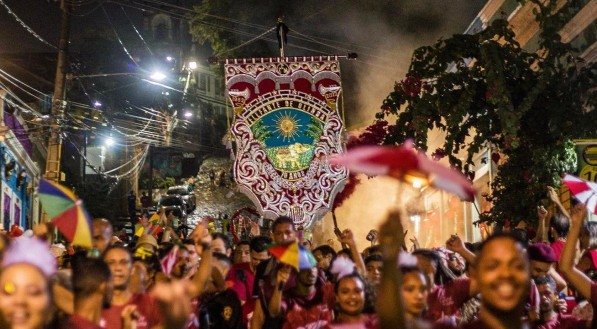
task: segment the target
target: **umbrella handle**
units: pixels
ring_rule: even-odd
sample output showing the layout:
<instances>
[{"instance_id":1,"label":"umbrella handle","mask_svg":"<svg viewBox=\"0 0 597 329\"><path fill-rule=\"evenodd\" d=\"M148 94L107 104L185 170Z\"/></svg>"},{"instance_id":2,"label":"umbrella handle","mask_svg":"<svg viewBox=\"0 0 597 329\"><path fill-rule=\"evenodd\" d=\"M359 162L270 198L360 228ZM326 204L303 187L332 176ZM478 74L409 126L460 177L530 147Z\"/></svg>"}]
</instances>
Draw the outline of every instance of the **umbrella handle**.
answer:
<instances>
[{"instance_id":1,"label":"umbrella handle","mask_svg":"<svg viewBox=\"0 0 597 329\"><path fill-rule=\"evenodd\" d=\"M336 217L335 210L332 210L332 215L334 227L334 232L338 239L340 239L342 234L342 233L338 226ZM348 247L346 244L342 243L341 244L342 248L344 249L348 249Z\"/></svg>"}]
</instances>

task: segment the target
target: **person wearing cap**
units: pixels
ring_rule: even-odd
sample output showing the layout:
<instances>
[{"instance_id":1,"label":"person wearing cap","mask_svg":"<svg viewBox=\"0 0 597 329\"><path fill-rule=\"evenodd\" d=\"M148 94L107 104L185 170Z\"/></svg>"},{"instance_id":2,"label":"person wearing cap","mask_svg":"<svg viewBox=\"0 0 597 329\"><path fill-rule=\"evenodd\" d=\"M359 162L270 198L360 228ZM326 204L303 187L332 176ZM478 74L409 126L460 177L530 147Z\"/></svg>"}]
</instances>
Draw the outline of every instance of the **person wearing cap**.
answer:
<instances>
[{"instance_id":1,"label":"person wearing cap","mask_svg":"<svg viewBox=\"0 0 597 329\"><path fill-rule=\"evenodd\" d=\"M25 237L13 241L8 247L5 253L0 270L0 328L23 328L40 329L46 327L51 319L52 301L50 278L56 271L56 260L49 250L44 242L36 238L29 238Z\"/></svg>"},{"instance_id":2,"label":"person wearing cap","mask_svg":"<svg viewBox=\"0 0 597 329\"><path fill-rule=\"evenodd\" d=\"M530 245L527 250L530 262L531 278L534 279L547 276L555 282L557 291L561 291L567 288L567 283L555 269L554 263L555 265L558 260L556 254L550 245L543 243L536 243Z\"/></svg>"},{"instance_id":3,"label":"person wearing cap","mask_svg":"<svg viewBox=\"0 0 597 329\"><path fill-rule=\"evenodd\" d=\"M144 248L151 251L155 252L158 248L159 247L156 239L151 235L142 235L138 240L136 244L135 249Z\"/></svg>"}]
</instances>

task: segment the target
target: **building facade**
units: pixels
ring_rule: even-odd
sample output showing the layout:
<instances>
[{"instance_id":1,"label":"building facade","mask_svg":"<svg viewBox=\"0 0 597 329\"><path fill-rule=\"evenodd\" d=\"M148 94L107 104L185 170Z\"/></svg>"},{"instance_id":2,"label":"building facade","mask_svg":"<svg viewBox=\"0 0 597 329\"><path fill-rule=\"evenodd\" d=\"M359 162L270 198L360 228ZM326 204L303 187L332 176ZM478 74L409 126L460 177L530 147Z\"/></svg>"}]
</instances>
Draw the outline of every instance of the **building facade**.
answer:
<instances>
[{"instance_id":1,"label":"building facade","mask_svg":"<svg viewBox=\"0 0 597 329\"><path fill-rule=\"evenodd\" d=\"M11 99L6 90L0 89L0 188L1 192L0 205L2 220L2 228L9 231L13 224L26 229L31 228L34 224L39 222L40 216L40 207L37 192L42 167L32 159L34 146L27 131L26 123L20 115L18 107Z\"/></svg>"}]
</instances>

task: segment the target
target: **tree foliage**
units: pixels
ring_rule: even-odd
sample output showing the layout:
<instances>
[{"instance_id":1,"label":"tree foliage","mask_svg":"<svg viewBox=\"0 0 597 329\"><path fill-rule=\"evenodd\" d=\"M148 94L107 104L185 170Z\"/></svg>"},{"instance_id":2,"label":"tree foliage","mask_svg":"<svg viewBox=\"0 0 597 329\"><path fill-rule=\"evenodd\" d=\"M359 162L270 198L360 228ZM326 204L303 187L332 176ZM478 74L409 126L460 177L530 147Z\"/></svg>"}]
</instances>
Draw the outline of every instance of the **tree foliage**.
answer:
<instances>
[{"instance_id":1,"label":"tree foliage","mask_svg":"<svg viewBox=\"0 0 597 329\"><path fill-rule=\"evenodd\" d=\"M207 0L194 7L195 13L191 21L191 32L196 40L201 44L209 44L215 56L230 57L241 57L247 55L251 57L268 57L277 56L277 43L261 39L257 40L235 50L235 48L252 39L265 31L263 28L256 26L250 22L267 22L268 18L273 28L276 23L276 19L279 13L292 11L290 7L283 4L272 4L265 6L263 1L257 0L236 1L232 0ZM275 39L275 32L269 32L268 39ZM245 24L238 24L234 22L242 22ZM263 25L270 25L266 23L259 23Z\"/></svg>"},{"instance_id":2,"label":"tree foliage","mask_svg":"<svg viewBox=\"0 0 597 329\"><path fill-rule=\"evenodd\" d=\"M576 1L570 1L557 11L555 7L556 1L534 1L536 18L540 25L540 49L536 52L525 51L518 43L506 20L498 19L483 31L473 34L461 34L415 50L407 76L395 85L394 89L384 101L375 119L382 122L396 118L395 125L388 125L383 131L383 144L399 144L411 138L420 149L427 150L430 129L446 132L446 138L442 147L433 153L435 159L447 156L451 165L474 178L473 156L490 145L495 152L492 158L501 158L497 176L493 183L491 196L494 206L490 212L482 215L484 219L500 223L505 220L534 219L536 206L545 195L545 185L558 186L560 173L574 171L576 164L573 139L597 137L597 120L595 84L595 63L587 63L575 56L576 52L570 45L562 42L558 32L573 15ZM466 152L465 161L459 160L458 152Z\"/></svg>"}]
</instances>

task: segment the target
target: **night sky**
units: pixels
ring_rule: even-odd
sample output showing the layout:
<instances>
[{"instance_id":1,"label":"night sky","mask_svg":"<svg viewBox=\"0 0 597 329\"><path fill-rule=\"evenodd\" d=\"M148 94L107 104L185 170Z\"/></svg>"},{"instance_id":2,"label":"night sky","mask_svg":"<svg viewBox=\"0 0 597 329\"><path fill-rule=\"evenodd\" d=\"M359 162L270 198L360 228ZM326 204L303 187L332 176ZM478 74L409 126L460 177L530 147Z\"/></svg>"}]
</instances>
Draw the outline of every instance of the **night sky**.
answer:
<instances>
[{"instance_id":1,"label":"night sky","mask_svg":"<svg viewBox=\"0 0 597 329\"><path fill-rule=\"evenodd\" d=\"M274 26L278 13L284 13L287 25L292 29L306 35L326 38L340 46L359 52L359 61L342 63L344 83L344 96L350 113L349 126L361 125L371 121L381 102L391 90L394 82L402 78L408 67L413 50L420 46L430 44L440 38L463 32L483 6L485 0L335 0L269 1L256 1L262 7L251 7L251 10L262 13L258 22L249 22L265 26ZM49 0L1 0L7 5L39 34L51 43L57 43L60 14L57 1ZM18 24L4 7L0 5L0 53L21 52L45 52L53 50L39 42ZM79 33L94 26L109 26L98 0L75 0L88 4L77 11L73 19L71 43L76 44ZM118 31L125 37L135 38L133 30L127 20L123 18L120 6L110 2L103 4L112 17ZM345 55L344 51L330 49L320 45L289 38L289 42L301 42L301 46ZM127 6L126 11L138 27L142 26L142 12ZM286 55L298 55L319 54L290 46ZM237 28L253 35L263 32L240 24ZM181 0L168 1L188 7L201 1ZM222 0L238 6L242 1ZM116 42L113 47L121 47Z\"/></svg>"}]
</instances>

